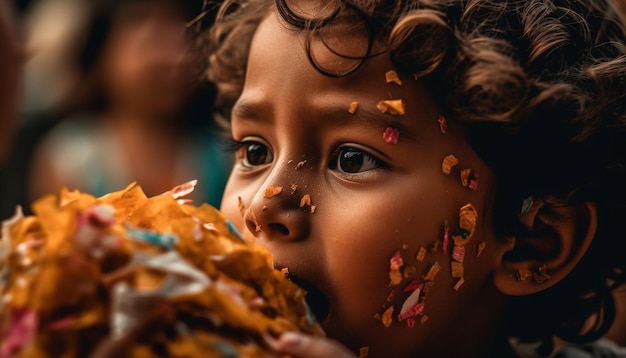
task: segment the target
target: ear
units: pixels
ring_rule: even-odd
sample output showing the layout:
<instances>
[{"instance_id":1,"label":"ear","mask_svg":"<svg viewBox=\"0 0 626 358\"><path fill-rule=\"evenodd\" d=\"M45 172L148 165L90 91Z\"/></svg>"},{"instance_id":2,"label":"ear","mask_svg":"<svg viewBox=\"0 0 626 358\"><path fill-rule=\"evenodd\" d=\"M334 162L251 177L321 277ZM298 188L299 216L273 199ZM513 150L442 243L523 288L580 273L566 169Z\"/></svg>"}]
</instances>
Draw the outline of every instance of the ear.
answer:
<instances>
[{"instance_id":1,"label":"ear","mask_svg":"<svg viewBox=\"0 0 626 358\"><path fill-rule=\"evenodd\" d=\"M555 206L538 199L532 205L531 210L518 216L521 230L510 239L508 251L504 252L501 258L501 263L494 273L494 283L497 289L506 295L527 295L539 292L554 285L568 275L585 254L594 238L597 227L597 209L594 203L588 202L580 204L564 206Z\"/></svg>"}]
</instances>

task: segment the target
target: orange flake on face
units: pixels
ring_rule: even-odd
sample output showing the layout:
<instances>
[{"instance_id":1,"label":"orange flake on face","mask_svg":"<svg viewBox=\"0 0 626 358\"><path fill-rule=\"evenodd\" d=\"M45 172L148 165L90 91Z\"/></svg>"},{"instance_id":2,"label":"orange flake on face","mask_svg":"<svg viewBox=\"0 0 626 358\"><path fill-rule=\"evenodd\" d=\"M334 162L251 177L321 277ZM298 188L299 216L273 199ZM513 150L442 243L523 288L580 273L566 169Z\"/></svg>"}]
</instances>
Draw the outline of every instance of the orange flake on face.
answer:
<instances>
[{"instance_id":1,"label":"orange flake on face","mask_svg":"<svg viewBox=\"0 0 626 358\"><path fill-rule=\"evenodd\" d=\"M403 275L399 269L392 269L391 271L390 269L389 275L390 281L389 286L396 286L400 284L403 278Z\"/></svg>"},{"instance_id":2,"label":"orange flake on face","mask_svg":"<svg viewBox=\"0 0 626 358\"><path fill-rule=\"evenodd\" d=\"M402 99L393 99L391 100L383 100L377 103L377 107L383 114L398 115L405 115L405 105Z\"/></svg>"},{"instance_id":3,"label":"orange flake on face","mask_svg":"<svg viewBox=\"0 0 626 358\"><path fill-rule=\"evenodd\" d=\"M311 205L310 210L311 210L311 214L314 214L316 210L316 206L315 205Z\"/></svg>"},{"instance_id":4,"label":"orange flake on face","mask_svg":"<svg viewBox=\"0 0 626 358\"><path fill-rule=\"evenodd\" d=\"M298 186L296 185L298 184L293 183L290 188L291 191L290 194L293 194L296 190Z\"/></svg>"},{"instance_id":5,"label":"orange flake on face","mask_svg":"<svg viewBox=\"0 0 626 358\"><path fill-rule=\"evenodd\" d=\"M306 160L304 160L299 162L298 162L295 168L297 170L304 166L306 162Z\"/></svg>"},{"instance_id":6,"label":"orange flake on face","mask_svg":"<svg viewBox=\"0 0 626 358\"><path fill-rule=\"evenodd\" d=\"M537 284L542 284L551 279L551 276L547 274L547 266L544 264L540 266L539 267L536 271L532 273L533 278Z\"/></svg>"},{"instance_id":7,"label":"orange flake on face","mask_svg":"<svg viewBox=\"0 0 626 358\"><path fill-rule=\"evenodd\" d=\"M437 261L431 267L424 278L425 281L434 281L435 278L439 272L441 268Z\"/></svg>"},{"instance_id":8,"label":"orange flake on face","mask_svg":"<svg viewBox=\"0 0 626 358\"><path fill-rule=\"evenodd\" d=\"M443 159L442 166L442 172L447 175L449 175L453 167L459 164L459 160L453 155L448 155Z\"/></svg>"},{"instance_id":9,"label":"orange flake on face","mask_svg":"<svg viewBox=\"0 0 626 358\"><path fill-rule=\"evenodd\" d=\"M517 273L517 279L520 281L524 281L528 279L532 276L532 274L530 270L525 268L518 268Z\"/></svg>"},{"instance_id":10,"label":"orange flake on face","mask_svg":"<svg viewBox=\"0 0 626 358\"><path fill-rule=\"evenodd\" d=\"M359 350L359 358L367 358L369 354L369 347L367 346L365 347L361 347Z\"/></svg>"},{"instance_id":11,"label":"orange flake on face","mask_svg":"<svg viewBox=\"0 0 626 358\"><path fill-rule=\"evenodd\" d=\"M467 204L460 209L460 222L459 227L464 230L468 232L467 238L468 240L473 236L475 229L478 216L477 211L474 206L470 203L471 204Z\"/></svg>"},{"instance_id":12,"label":"orange flake on face","mask_svg":"<svg viewBox=\"0 0 626 358\"><path fill-rule=\"evenodd\" d=\"M251 209L248 209L245 214L245 217L252 222L255 226L255 232L257 232L257 233L262 231L261 225L259 224L255 214Z\"/></svg>"},{"instance_id":13,"label":"orange flake on face","mask_svg":"<svg viewBox=\"0 0 626 358\"><path fill-rule=\"evenodd\" d=\"M399 136L399 132L396 128L387 127L385 131L382 136L384 141L387 143L392 144L397 144L398 142Z\"/></svg>"},{"instance_id":14,"label":"orange flake on face","mask_svg":"<svg viewBox=\"0 0 626 358\"><path fill-rule=\"evenodd\" d=\"M427 315L423 315L420 319L420 324L422 324L422 325L426 323L428 321L429 317Z\"/></svg>"},{"instance_id":15,"label":"orange flake on face","mask_svg":"<svg viewBox=\"0 0 626 358\"><path fill-rule=\"evenodd\" d=\"M447 134L447 121L445 117L441 114L439 114L437 121L439 124L441 132L445 134L446 132Z\"/></svg>"},{"instance_id":16,"label":"orange flake on face","mask_svg":"<svg viewBox=\"0 0 626 358\"><path fill-rule=\"evenodd\" d=\"M385 73L386 84L387 83L395 83L400 86L402 85L402 81L401 80L398 76L397 72L394 70L390 70Z\"/></svg>"},{"instance_id":17,"label":"orange flake on face","mask_svg":"<svg viewBox=\"0 0 626 358\"><path fill-rule=\"evenodd\" d=\"M406 278L412 277L416 276L417 272L417 271L416 267L412 266L406 266L403 271L403 277Z\"/></svg>"},{"instance_id":18,"label":"orange flake on face","mask_svg":"<svg viewBox=\"0 0 626 358\"><path fill-rule=\"evenodd\" d=\"M289 277L289 269L286 267L281 269L281 273L287 278Z\"/></svg>"},{"instance_id":19,"label":"orange flake on face","mask_svg":"<svg viewBox=\"0 0 626 358\"><path fill-rule=\"evenodd\" d=\"M460 278L464 276L464 271L463 264L459 262L453 261L451 261L451 273L452 277L456 278Z\"/></svg>"},{"instance_id":20,"label":"orange flake on face","mask_svg":"<svg viewBox=\"0 0 626 358\"><path fill-rule=\"evenodd\" d=\"M299 207L304 207L305 205L310 206L311 206L311 199L309 194L306 194L301 198Z\"/></svg>"},{"instance_id":21,"label":"orange flake on face","mask_svg":"<svg viewBox=\"0 0 626 358\"><path fill-rule=\"evenodd\" d=\"M472 169L468 168L460 171L460 176L462 185L465 187L467 187L469 183L469 177Z\"/></svg>"},{"instance_id":22,"label":"orange flake on face","mask_svg":"<svg viewBox=\"0 0 626 358\"><path fill-rule=\"evenodd\" d=\"M283 187L269 187L265 189L264 193L264 197L266 198L270 198L277 195L281 193L283 189Z\"/></svg>"},{"instance_id":23,"label":"orange flake on face","mask_svg":"<svg viewBox=\"0 0 626 358\"><path fill-rule=\"evenodd\" d=\"M352 102L351 102L348 109L348 113L353 114L355 114L357 110L359 105L358 102L354 101Z\"/></svg>"},{"instance_id":24,"label":"orange flake on face","mask_svg":"<svg viewBox=\"0 0 626 358\"><path fill-rule=\"evenodd\" d=\"M424 259L426 255L427 251L424 247L420 247L416 256L416 260L419 262L422 262Z\"/></svg>"},{"instance_id":25,"label":"orange flake on face","mask_svg":"<svg viewBox=\"0 0 626 358\"><path fill-rule=\"evenodd\" d=\"M238 209L239 211L241 216L243 217L245 213L245 209L246 209L242 199L239 195L238 197Z\"/></svg>"},{"instance_id":26,"label":"orange flake on face","mask_svg":"<svg viewBox=\"0 0 626 358\"><path fill-rule=\"evenodd\" d=\"M430 253L437 253L439 250L440 244L441 244L439 240L435 240L430 246Z\"/></svg>"},{"instance_id":27,"label":"orange flake on face","mask_svg":"<svg viewBox=\"0 0 626 358\"><path fill-rule=\"evenodd\" d=\"M388 328L389 327L391 326L394 308L391 306L387 308L382 315L381 320L384 326Z\"/></svg>"},{"instance_id":28,"label":"orange flake on face","mask_svg":"<svg viewBox=\"0 0 626 358\"><path fill-rule=\"evenodd\" d=\"M486 243L487 242L483 241L478 244L477 249L476 257L479 257L485 248L486 247Z\"/></svg>"},{"instance_id":29,"label":"orange flake on face","mask_svg":"<svg viewBox=\"0 0 626 358\"><path fill-rule=\"evenodd\" d=\"M456 283L453 288L457 292L464 283L464 279L462 276Z\"/></svg>"}]
</instances>

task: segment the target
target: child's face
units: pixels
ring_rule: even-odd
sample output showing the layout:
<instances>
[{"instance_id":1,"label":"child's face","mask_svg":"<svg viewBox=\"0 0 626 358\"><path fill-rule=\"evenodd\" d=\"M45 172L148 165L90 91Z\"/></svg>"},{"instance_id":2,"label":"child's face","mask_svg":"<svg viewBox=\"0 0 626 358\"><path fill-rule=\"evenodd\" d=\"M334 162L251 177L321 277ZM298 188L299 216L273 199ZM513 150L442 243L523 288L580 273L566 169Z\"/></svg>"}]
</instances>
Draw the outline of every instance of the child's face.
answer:
<instances>
[{"instance_id":1,"label":"child's face","mask_svg":"<svg viewBox=\"0 0 626 358\"><path fill-rule=\"evenodd\" d=\"M244 90L234 109L232 127L234 140L244 142L225 193L222 210L241 230L248 230L273 253L277 267L284 268L315 296L323 296L311 303L319 315L325 302L329 304L329 315L322 317L327 333L355 350L368 345L372 355L395 356L425 353L472 335L472 330L496 317L500 300L490 281L490 273L498 265L502 246L494 238L490 210L492 203L492 174L467 143L458 126L450 123L446 135L439 128L437 108L427 89L413 78L402 78L402 86L385 82L385 73L394 67L386 54L367 60L360 70L346 78L336 79L322 75L310 65L304 46L305 35L288 29L272 14L260 26L252 42ZM451 253L429 252L434 242L441 241L444 220L448 221L452 232L459 226L459 209L467 203L473 204L478 212L476 232L465 247L464 284L457 292L453 288L458 279L451 276ZM408 329L406 320L398 322L398 313L409 294L402 291L412 279L424 284L424 275L436 261L442 268L425 300L423 315L415 315L416 326ZM416 267L416 273L405 279L398 286L390 286L390 259L399 250L406 266ZM377 102L389 99L404 99L407 114L399 116L383 114L377 109ZM480 175L477 191L462 186L458 171L469 167ZM393 322L388 329L372 316L394 305ZM442 159L451 153L461 161L449 176L442 173ZM399 129L398 144L385 142L383 135L387 127ZM316 52L316 59L327 64L339 60L328 53ZM266 198L265 189L282 186L282 193ZM429 250L422 262L415 259L420 246ZM360 104L355 114L347 113L351 101ZM477 258L477 245L484 241L487 245ZM248 213L243 216L238 205L239 196ZM311 206L300 202L307 193ZM396 296L387 301L392 289Z\"/></svg>"}]
</instances>

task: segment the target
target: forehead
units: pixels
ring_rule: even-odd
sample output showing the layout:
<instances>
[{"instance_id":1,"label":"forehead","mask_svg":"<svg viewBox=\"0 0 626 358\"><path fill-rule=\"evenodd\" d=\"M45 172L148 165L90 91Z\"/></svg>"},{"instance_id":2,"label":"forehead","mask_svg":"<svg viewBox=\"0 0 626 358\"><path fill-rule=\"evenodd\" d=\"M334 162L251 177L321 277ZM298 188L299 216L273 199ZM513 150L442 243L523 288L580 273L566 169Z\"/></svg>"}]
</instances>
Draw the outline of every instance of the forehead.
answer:
<instances>
[{"instance_id":1,"label":"forehead","mask_svg":"<svg viewBox=\"0 0 626 358\"><path fill-rule=\"evenodd\" d=\"M244 89L238 105L251 103L268 111L299 109L303 112L312 108L317 109L334 107L344 112L352 101L359 101L359 112L369 118L377 116L384 121L397 123L400 128L408 126L416 127L416 123L410 124L407 118L426 117L437 119L438 110L430 93L421 82L407 77L402 86L385 83L385 73L395 68L387 52L364 61L358 70L344 77L336 78L324 75L311 64L310 53L326 71L333 69L345 70L355 67L360 61L339 56L328 50L319 38L312 38L310 48L307 48L307 33L290 27L272 10L260 24L253 38L251 45ZM352 24L344 25L340 24L330 28L324 35L324 40L334 51L350 55L363 54L367 46L368 37ZM380 100L400 98L407 103L407 116L396 117L382 114L376 109L376 105ZM373 52L379 51L375 46Z\"/></svg>"}]
</instances>

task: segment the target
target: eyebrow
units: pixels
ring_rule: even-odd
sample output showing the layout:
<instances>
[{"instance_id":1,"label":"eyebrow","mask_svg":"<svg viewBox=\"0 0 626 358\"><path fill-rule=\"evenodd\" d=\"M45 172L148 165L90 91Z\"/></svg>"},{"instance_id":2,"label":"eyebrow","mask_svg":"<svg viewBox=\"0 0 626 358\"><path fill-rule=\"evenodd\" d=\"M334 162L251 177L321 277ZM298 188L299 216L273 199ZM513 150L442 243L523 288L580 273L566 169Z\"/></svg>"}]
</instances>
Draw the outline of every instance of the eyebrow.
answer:
<instances>
[{"instance_id":1,"label":"eyebrow","mask_svg":"<svg viewBox=\"0 0 626 358\"><path fill-rule=\"evenodd\" d=\"M400 134L400 141L407 140L417 140L417 135L413 129L409 127L411 117L407 114L397 116L382 113L374 106L371 108L360 105L354 115L348 112L349 103L346 105L335 103L321 109L315 113L315 117L323 118L323 123L338 126L344 126L362 123L371 127L384 129L388 127L394 128L398 130ZM273 114L271 108L265 104L244 100L240 100L234 106L232 112L233 117L258 122L263 122L271 124L274 122Z\"/></svg>"}]
</instances>

